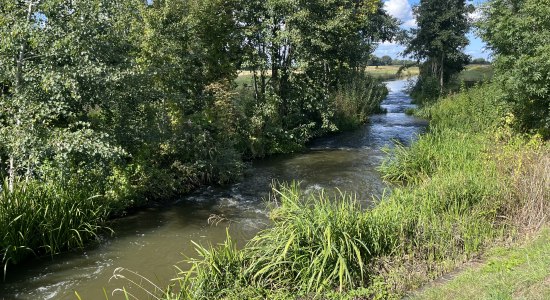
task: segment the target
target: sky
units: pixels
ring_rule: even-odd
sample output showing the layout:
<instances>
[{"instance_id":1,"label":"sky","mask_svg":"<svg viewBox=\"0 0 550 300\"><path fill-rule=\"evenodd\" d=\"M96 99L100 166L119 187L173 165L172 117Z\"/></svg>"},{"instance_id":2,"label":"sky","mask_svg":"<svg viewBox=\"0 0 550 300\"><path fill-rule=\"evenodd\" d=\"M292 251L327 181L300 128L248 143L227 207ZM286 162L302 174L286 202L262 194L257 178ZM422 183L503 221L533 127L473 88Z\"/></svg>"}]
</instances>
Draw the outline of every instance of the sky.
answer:
<instances>
[{"instance_id":1,"label":"sky","mask_svg":"<svg viewBox=\"0 0 550 300\"><path fill-rule=\"evenodd\" d=\"M384 0L384 7L388 13L403 22L402 28L408 29L417 25L412 11L412 7L418 4L420 0ZM474 33L469 33L468 37L470 41L470 45L466 47L465 52L473 58L482 58L489 59L491 54L489 50L485 49L486 45L479 37L476 37ZM381 43L374 54L381 57L381 56L388 55L394 58L404 58L400 55L404 49L404 47L395 43L389 42ZM472 3L477 7L487 0L474 0L469 2Z\"/></svg>"}]
</instances>

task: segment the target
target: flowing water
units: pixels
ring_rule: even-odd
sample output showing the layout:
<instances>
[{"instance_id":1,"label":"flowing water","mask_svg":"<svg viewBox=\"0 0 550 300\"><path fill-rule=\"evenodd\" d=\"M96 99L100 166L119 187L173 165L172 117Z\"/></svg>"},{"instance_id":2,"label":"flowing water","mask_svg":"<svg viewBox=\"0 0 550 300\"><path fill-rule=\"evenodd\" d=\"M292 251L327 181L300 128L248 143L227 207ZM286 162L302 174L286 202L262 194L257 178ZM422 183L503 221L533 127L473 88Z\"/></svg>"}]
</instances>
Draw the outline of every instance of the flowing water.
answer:
<instances>
[{"instance_id":1,"label":"flowing water","mask_svg":"<svg viewBox=\"0 0 550 300\"><path fill-rule=\"evenodd\" d=\"M309 191L338 189L357 194L357 198L368 204L374 196L381 195L385 187L376 169L384 157L383 147L392 145L396 140L407 144L426 128L427 122L405 114L406 109L412 107L410 98L404 91L407 80L387 81L390 93L382 105L389 113L370 117L370 122L358 130L320 139L313 142L306 153L277 157L254 162L242 182L225 187L208 187L184 198L173 206L149 209L115 221L111 226L117 234L104 238L97 246L78 252L33 261L10 271L6 282L0 284L0 299L76 299L74 291L78 291L82 299L105 299L104 288L111 299L124 299L121 294L111 294L114 289L127 285L127 281L110 279L117 266L130 269L164 287L176 276L176 265L184 270L188 266L182 261L187 257L196 257L191 240L203 245L220 243L225 240L227 227L234 240L242 244L260 230L268 226L266 198L272 181L301 180L301 187ZM226 220L217 225L209 225L208 220L211 215L223 216ZM142 299L147 299L139 290L131 290Z\"/></svg>"}]
</instances>

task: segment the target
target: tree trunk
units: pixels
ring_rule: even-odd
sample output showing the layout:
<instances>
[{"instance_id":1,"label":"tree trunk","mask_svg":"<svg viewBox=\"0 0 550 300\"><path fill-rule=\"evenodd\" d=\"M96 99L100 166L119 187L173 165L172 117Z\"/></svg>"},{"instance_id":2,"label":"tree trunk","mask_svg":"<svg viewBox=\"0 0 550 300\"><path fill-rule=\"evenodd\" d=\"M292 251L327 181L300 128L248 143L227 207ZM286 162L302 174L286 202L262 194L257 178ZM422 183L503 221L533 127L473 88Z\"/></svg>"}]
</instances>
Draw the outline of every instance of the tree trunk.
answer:
<instances>
[{"instance_id":1,"label":"tree trunk","mask_svg":"<svg viewBox=\"0 0 550 300\"><path fill-rule=\"evenodd\" d=\"M441 56L440 71L440 92L441 96L443 94L444 86L444 54L443 52Z\"/></svg>"},{"instance_id":2,"label":"tree trunk","mask_svg":"<svg viewBox=\"0 0 550 300\"><path fill-rule=\"evenodd\" d=\"M281 67L282 65L279 87L279 95L283 101L281 110L283 116L288 115L288 104L287 102L290 83L289 84L291 72L292 49L292 47L287 41L287 46L285 46L285 50L283 52L284 57L281 60Z\"/></svg>"},{"instance_id":3,"label":"tree trunk","mask_svg":"<svg viewBox=\"0 0 550 300\"><path fill-rule=\"evenodd\" d=\"M255 68L254 67L253 74L253 78L254 90L255 100L257 104L259 99L258 81L257 69Z\"/></svg>"},{"instance_id":4,"label":"tree trunk","mask_svg":"<svg viewBox=\"0 0 550 300\"><path fill-rule=\"evenodd\" d=\"M275 43L276 38L279 30L278 25L279 24L275 24L276 20L273 20L274 23L271 32L272 36L271 53L271 80L274 91L278 94L279 88L279 73L280 61L279 44Z\"/></svg>"},{"instance_id":5,"label":"tree trunk","mask_svg":"<svg viewBox=\"0 0 550 300\"><path fill-rule=\"evenodd\" d=\"M14 161L14 157L12 156L10 156L9 161L9 167L8 176L9 174L8 189L11 194L12 193L14 188L15 170Z\"/></svg>"},{"instance_id":6,"label":"tree trunk","mask_svg":"<svg viewBox=\"0 0 550 300\"><path fill-rule=\"evenodd\" d=\"M17 97L21 92L23 81L23 67L26 51L27 46L27 42L24 38L20 46L20 49L17 61L16 75L15 82L15 96ZM15 159L12 153L9 159L9 191L13 192L16 173L15 166ZM26 19L26 23L30 23L34 4L32 0L27 1L28 7ZM19 117L20 116L16 116L16 125L19 126L21 125L21 121ZM21 113L19 110L19 114Z\"/></svg>"}]
</instances>

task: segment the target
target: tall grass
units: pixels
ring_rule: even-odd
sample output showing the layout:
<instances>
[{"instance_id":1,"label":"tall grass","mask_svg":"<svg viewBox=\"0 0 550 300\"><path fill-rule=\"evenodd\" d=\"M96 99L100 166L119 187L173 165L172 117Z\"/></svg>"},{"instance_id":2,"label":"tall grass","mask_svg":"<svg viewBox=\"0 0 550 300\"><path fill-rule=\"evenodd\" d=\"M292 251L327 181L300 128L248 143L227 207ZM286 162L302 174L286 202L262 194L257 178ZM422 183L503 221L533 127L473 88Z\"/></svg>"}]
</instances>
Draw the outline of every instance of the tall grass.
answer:
<instances>
[{"instance_id":1,"label":"tall grass","mask_svg":"<svg viewBox=\"0 0 550 300\"><path fill-rule=\"evenodd\" d=\"M382 112L381 103L388 93L386 86L378 79L374 78L363 72L358 72L346 76L342 82L331 96L331 102L334 107L334 122L339 130L347 130L352 129L366 122L369 115Z\"/></svg>"},{"instance_id":2,"label":"tall grass","mask_svg":"<svg viewBox=\"0 0 550 300\"><path fill-rule=\"evenodd\" d=\"M529 234L537 231L550 222L550 144L541 142L540 137L535 136L526 144L521 141L507 145L506 155L502 155L499 159L499 167L501 171L510 174L510 187L508 191L508 203L503 214L510 216L512 223L521 230ZM515 161L517 164L509 164L508 161Z\"/></svg>"},{"instance_id":3,"label":"tall grass","mask_svg":"<svg viewBox=\"0 0 550 300\"><path fill-rule=\"evenodd\" d=\"M366 284L369 279L368 268L373 255L382 252L386 244L380 237L369 232L368 219L361 210L356 200L350 195L340 194L337 201L324 193L304 195L298 184L294 183L289 185L282 185L273 190L275 207L271 213L273 227L262 232L249 242L244 249L238 250L229 237L223 246L206 248L196 245L201 259L191 261L193 265L184 290L181 298L200 299L212 299L231 298L246 292L251 298L282 297L280 291L294 295L313 295L334 290L348 291Z\"/></svg>"},{"instance_id":4,"label":"tall grass","mask_svg":"<svg viewBox=\"0 0 550 300\"><path fill-rule=\"evenodd\" d=\"M0 192L0 256L4 265L4 276L9 264L17 263L29 256L55 254L65 250L82 247L86 241L96 238L101 226L107 215L108 208L101 197L89 197L88 191L78 190L51 183L39 183L31 181L27 183L18 181L14 186L13 191L9 191L7 183L5 181Z\"/></svg>"},{"instance_id":5,"label":"tall grass","mask_svg":"<svg viewBox=\"0 0 550 300\"><path fill-rule=\"evenodd\" d=\"M185 276L181 299L237 299L246 294L248 299L263 299L277 297L283 292L293 297L338 298L362 288L361 295L375 295L386 292L392 288L379 283L381 258L410 256L414 260L436 262L462 255L471 255L480 250L487 239L495 236L495 210L487 210L495 190L487 187L489 180L479 182L477 178L460 177L454 179L442 178L419 190L398 189L372 209L363 212L352 195L341 194L331 197L322 192L318 194L304 194L297 184L283 185L273 191L277 205L270 215L274 226L260 233L240 251L229 238L222 246L205 248L197 245L200 258L192 261L194 267Z\"/></svg>"},{"instance_id":6,"label":"tall grass","mask_svg":"<svg viewBox=\"0 0 550 300\"><path fill-rule=\"evenodd\" d=\"M284 185L274 190L279 206L272 211L273 228L266 230L251 241L250 246L253 254L249 268L254 275L252 279L264 286L292 287L307 293L336 288L341 291L361 286L368 279L367 266L372 254L380 251L374 243L369 243L365 217L355 199L347 194L339 194L338 201L334 201L324 193L303 195L298 185L295 183L288 186Z\"/></svg>"}]
</instances>

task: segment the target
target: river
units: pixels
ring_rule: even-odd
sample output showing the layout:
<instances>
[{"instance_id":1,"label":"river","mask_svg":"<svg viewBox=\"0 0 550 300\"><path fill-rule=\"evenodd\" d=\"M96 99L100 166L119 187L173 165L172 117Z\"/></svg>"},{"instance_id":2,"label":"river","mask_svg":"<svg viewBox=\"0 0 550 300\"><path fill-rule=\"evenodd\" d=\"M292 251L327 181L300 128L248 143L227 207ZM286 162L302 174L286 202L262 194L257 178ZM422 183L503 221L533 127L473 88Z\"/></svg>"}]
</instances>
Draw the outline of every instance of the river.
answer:
<instances>
[{"instance_id":1,"label":"river","mask_svg":"<svg viewBox=\"0 0 550 300\"><path fill-rule=\"evenodd\" d=\"M376 169L384 158L383 147L392 145L395 140L408 144L426 128L427 122L405 114L406 109L413 107L410 97L404 92L407 80L387 81L390 92L383 105L389 113L372 116L368 124L355 131L338 134L313 141L305 153L277 157L253 162L242 181L226 187L207 187L185 197L170 207L152 208L115 221L110 226L116 233L112 236L104 237L99 244L86 250L28 262L9 272L7 281L0 284L0 299L76 299L74 290L85 300L105 299L103 288L111 299L125 299L121 294L111 295L112 291L127 284L124 280L110 280L116 267L123 267L134 271L165 287L171 278L175 277L177 272L175 266L185 269L184 257L196 257L191 240L203 245L220 243L225 239L227 227L235 240L242 244L268 225L266 201L272 181L301 181L301 187L309 191L338 188L343 191L354 193L367 205L373 197L381 195L385 188ZM228 220L215 225L208 225L208 219L213 214L222 216ZM138 290L132 289L133 293L142 298Z\"/></svg>"}]
</instances>

